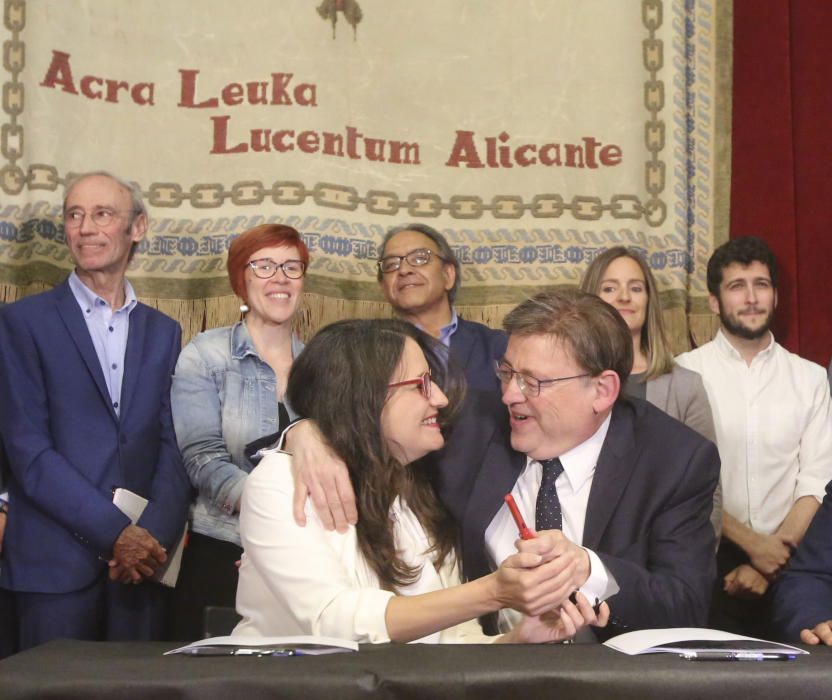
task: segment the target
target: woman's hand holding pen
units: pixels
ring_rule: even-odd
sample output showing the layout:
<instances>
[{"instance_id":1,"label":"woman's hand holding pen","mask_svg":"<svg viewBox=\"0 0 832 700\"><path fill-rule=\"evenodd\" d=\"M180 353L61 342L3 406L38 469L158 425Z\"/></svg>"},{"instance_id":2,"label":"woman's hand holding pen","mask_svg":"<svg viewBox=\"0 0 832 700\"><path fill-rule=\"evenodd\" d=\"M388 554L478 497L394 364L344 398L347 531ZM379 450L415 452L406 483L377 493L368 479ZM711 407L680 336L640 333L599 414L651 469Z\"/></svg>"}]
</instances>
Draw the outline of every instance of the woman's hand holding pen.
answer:
<instances>
[{"instance_id":1,"label":"woman's hand holding pen","mask_svg":"<svg viewBox=\"0 0 832 700\"><path fill-rule=\"evenodd\" d=\"M574 604L568 597L558 610L553 610L538 616L525 616L516 627L499 639L497 643L555 643L570 640L581 630L590 625L600 627L606 626L609 618L609 606L603 602L595 609L582 593L576 593Z\"/></svg>"}]
</instances>

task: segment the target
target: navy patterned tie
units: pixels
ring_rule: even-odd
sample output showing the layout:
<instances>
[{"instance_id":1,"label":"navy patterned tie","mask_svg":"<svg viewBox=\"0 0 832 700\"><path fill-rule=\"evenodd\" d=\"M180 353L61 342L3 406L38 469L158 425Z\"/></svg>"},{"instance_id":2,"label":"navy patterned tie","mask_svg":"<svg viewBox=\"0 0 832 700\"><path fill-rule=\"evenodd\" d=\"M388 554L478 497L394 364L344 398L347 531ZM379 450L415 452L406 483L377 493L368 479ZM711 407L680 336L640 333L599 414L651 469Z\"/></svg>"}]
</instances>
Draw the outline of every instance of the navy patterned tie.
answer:
<instances>
[{"instance_id":1,"label":"navy patterned tie","mask_svg":"<svg viewBox=\"0 0 832 700\"><path fill-rule=\"evenodd\" d=\"M554 529L562 530L562 512L555 484L557 479L564 469L559 458L540 461L542 468L542 478L536 502L535 519L535 529L538 531Z\"/></svg>"}]
</instances>

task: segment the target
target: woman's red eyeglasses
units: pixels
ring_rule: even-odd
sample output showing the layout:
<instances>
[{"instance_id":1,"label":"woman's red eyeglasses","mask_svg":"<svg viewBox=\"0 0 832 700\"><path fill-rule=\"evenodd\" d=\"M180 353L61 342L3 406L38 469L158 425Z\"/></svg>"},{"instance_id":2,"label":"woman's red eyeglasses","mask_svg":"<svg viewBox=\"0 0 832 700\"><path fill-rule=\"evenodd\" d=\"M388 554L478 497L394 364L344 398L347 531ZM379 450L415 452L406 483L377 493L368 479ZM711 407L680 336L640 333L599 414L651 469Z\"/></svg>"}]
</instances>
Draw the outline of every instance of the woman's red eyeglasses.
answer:
<instances>
[{"instance_id":1,"label":"woman's red eyeglasses","mask_svg":"<svg viewBox=\"0 0 832 700\"><path fill-rule=\"evenodd\" d=\"M429 369L428 371L416 378L388 384L388 388L390 389L403 386L414 385L420 385L420 389L421 393L425 399L429 399L431 394L431 387L432 383L430 371Z\"/></svg>"}]
</instances>

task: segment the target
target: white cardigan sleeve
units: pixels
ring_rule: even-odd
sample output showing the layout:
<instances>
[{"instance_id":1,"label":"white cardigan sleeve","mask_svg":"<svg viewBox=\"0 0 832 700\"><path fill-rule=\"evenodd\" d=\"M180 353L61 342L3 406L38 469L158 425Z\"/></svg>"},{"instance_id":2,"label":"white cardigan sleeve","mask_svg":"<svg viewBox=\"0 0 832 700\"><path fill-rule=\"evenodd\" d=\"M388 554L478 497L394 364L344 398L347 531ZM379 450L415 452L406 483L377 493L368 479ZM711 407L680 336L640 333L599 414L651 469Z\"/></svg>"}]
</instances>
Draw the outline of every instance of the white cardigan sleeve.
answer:
<instances>
[{"instance_id":1,"label":"white cardigan sleeve","mask_svg":"<svg viewBox=\"0 0 832 700\"><path fill-rule=\"evenodd\" d=\"M246 481L242 501L240 529L244 553L238 589L237 606L244 619L237 631L262 636L309 634L344 638L364 642L389 642L385 621L385 611L393 592L379 590L377 580L359 557L354 527L344 534L326 531L309 506L307 510L307 525L301 528L294 522L292 511L293 480L290 455L274 452L266 455Z\"/></svg>"}]
</instances>

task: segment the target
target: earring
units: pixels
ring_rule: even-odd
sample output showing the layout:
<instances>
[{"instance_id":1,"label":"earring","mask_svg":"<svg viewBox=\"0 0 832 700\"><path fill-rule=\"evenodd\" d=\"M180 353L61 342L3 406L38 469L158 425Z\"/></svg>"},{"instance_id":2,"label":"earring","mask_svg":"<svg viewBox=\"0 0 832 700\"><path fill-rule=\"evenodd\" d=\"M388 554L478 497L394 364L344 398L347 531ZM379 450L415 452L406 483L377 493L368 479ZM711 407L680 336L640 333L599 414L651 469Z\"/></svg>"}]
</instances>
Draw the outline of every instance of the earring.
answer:
<instances>
[{"instance_id":1,"label":"earring","mask_svg":"<svg viewBox=\"0 0 832 700\"><path fill-rule=\"evenodd\" d=\"M246 313L250 310L247 304L244 303L240 305L239 309L241 314L245 314Z\"/></svg>"}]
</instances>

